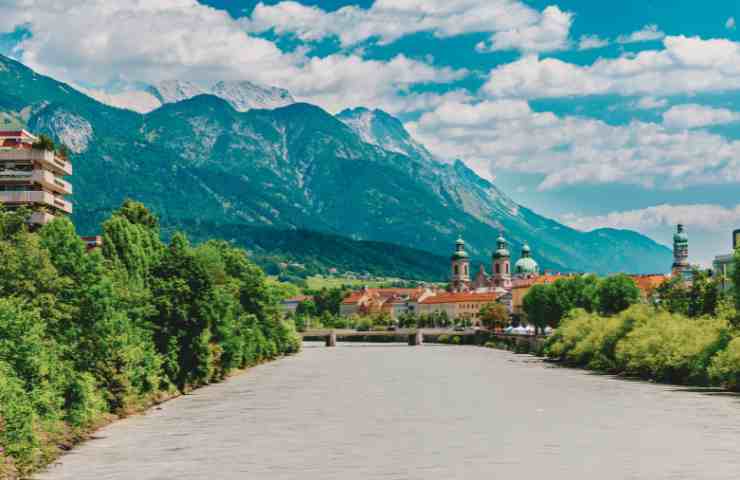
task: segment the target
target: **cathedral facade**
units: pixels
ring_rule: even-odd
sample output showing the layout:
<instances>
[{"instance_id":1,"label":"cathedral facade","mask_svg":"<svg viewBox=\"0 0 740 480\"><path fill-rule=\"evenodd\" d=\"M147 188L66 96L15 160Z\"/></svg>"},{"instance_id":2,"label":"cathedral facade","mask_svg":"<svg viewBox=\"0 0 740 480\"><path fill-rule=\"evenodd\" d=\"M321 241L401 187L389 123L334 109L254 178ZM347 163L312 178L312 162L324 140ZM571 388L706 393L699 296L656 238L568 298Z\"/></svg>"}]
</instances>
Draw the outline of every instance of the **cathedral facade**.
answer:
<instances>
[{"instance_id":1,"label":"cathedral facade","mask_svg":"<svg viewBox=\"0 0 740 480\"><path fill-rule=\"evenodd\" d=\"M455 250L451 258L451 268L450 289L454 292L494 292L502 294L509 292L517 280L530 279L539 276L539 264L531 257L531 249L526 243L523 245L520 258L512 267L511 256L508 246L508 242L502 234L496 239L497 246L491 257L491 274L486 273L485 265L481 264L475 276L471 278L470 269L470 258L465 249L465 241L461 238L457 240Z\"/></svg>"}]
</instances>

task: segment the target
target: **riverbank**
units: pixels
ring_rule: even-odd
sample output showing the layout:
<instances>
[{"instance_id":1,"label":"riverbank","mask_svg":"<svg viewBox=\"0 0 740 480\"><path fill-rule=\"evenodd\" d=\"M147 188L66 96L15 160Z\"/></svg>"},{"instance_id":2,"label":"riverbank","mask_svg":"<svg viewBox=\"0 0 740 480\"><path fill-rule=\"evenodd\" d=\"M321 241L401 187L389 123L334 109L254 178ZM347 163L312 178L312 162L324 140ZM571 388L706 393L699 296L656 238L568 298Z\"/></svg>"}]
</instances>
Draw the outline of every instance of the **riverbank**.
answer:
<instances>
[{"instance_id":1,"label":"riverbank","mask_svg":"<svg viewBox=\"0 0 740 480\"><path fill-rule=\"evenodd\" d=\"M734 391L740 390L740 331L733 325L734 311L730 317L711 317L689 318L643 305L638 305L611 317L605 317L579 310L571 312L548 340L543 353L548 357L568 366L671 384L707 387L719 387Z\"/></svg>"}]
</instances>

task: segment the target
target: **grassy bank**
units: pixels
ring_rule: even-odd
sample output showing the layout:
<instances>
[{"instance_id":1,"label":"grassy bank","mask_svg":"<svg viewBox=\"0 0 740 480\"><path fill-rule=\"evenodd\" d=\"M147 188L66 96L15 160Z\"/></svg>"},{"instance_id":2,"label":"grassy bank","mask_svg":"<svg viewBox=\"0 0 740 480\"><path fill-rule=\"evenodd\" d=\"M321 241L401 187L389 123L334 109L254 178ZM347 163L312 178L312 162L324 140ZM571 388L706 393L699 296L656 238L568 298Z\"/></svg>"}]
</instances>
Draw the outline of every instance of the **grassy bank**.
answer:
<instances>
[{"instance_id":1,"label":"grassy bank","mask_svg":"<svg viewBox=\"0 0 740 480\"><path fill-rule=\"evenodd\" d=\"M662 382L700 386L716 386L738 391L740 384L740 334L730 321L735 316L733 311L713 317L690 318L644 305L636 305L614 316L606 317L580 310L572 311L548 340L545 349L545 356L560 361L567 365L608 373L625 375Z\"/></svg>"},{"instance_id":2,"label":"grassy bank","mask_svg":"<svg viewBox=\"0 0 740 480\"><path fill-rule=\"evenodd\" d=\"M141 205L129 201L103 225L104 247L88 253L68 219L57 220L36 232L26 231L25 212L0 212L0 340L0 479L22 478L45 465L101 425L203 385L221 381L235 371L297 351L301 345L293 324L281 320L276 304L278 299L261 272L242 251L224 242L212 241L192 247L183 235L175 235L169 244L161 243L157 220Z\"/></svg>"}]
</instances>

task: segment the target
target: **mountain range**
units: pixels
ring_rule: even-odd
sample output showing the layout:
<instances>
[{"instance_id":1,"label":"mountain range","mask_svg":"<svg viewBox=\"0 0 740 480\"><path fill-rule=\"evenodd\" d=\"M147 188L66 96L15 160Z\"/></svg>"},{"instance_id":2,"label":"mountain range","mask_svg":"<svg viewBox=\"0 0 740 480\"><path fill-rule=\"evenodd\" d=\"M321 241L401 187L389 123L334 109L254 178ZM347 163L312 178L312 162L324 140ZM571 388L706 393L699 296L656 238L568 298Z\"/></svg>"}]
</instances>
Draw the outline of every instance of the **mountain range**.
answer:
<instances>
[{"instance_id":1,"label":"mountain range","mask_svg":"<svg viewBox=\"0 0 740 480\"><path fill-rule=\"evenodd\" d=\"M67 144L74 153L75 220L81 232L96 233L102 220L126 198L139 199L159 214L165 229L182 228L196 236L260 227L278 231L309 230L361 241L372 241L407 246L438 257L449 255L457 236L463 236L474 259L486 262L501 230L511 242L514 255L526 241L544 268L566 271L653 273L667 271L672 263L670 250L633 231L602 229L583 233L542 216L513 201L490 182L477 175L461 161L447 163L439 161L408 134L399 120L384 112L362 108L346 110L335 116L316 106L294 102L289 93L276 89L268 98L284 101L287 105L269 109L253 108L238 91L217 84L204 93L181 82L155 89L162 106L144 114L104 104L63 83L38 74L17 62L0 56L0 124L20 123L35 132L46 133ZM224 237L246 243L238 234Z\"/></svg>"}]
</instances>

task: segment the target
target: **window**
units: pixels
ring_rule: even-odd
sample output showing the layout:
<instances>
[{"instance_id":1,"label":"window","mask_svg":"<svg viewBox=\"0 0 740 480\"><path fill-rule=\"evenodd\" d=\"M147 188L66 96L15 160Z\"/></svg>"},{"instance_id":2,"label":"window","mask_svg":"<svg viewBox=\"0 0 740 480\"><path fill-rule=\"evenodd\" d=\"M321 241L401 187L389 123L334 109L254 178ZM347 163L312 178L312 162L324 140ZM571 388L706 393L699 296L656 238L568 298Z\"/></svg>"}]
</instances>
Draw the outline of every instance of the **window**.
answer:
<instances>
[{"instance_id":1,"label":"window","mask_svg":"<svg viewBox=\"0 0 740 480\"><path fill-rule=\"evenodd\" d=\"M495 266L495 272L496 274L500 274L501 273L500 264L496 263Z\"/></svg>"},{"instance_id":2,"label":"window","mask_svg":"<svg viewBox=\"0 0 740 480\"><path fill-rule=\"evenodd\" d=\"M455 275L459 275L459 267L456 263L456 265L454 265L454 273Z\"/></svg>"}]
</instances>

